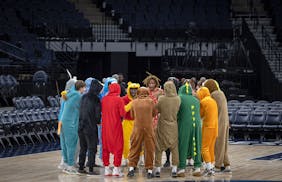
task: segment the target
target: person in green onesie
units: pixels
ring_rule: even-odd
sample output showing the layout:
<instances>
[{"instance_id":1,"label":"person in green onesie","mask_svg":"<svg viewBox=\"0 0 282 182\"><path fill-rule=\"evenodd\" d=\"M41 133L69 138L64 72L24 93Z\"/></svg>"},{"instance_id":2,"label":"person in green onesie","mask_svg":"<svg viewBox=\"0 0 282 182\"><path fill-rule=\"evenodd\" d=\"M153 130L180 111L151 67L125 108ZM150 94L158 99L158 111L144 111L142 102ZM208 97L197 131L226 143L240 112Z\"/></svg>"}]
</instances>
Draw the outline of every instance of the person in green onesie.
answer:
<instances>
[{"instance_id":1,"label":"person in green onesie","mask_svg":"<svg viewBox=\"0 0 282 182\"><path fill-rule=\"evenodd\" d=\"M201 176L200 168L202 163L201 160L201 129L200 108L200 104L198 99L192 95L192 89L188 82L179 88L178 94L181 100L181 103L177 118L178 122L178 133L179 133L178 137L179 143L178 142L179 150L179 162L177 176L180 177L185 177L185 173L186 163L187 156L191 156L194 160L194 167L193 176Z\"/></svg>"}]
</instances>

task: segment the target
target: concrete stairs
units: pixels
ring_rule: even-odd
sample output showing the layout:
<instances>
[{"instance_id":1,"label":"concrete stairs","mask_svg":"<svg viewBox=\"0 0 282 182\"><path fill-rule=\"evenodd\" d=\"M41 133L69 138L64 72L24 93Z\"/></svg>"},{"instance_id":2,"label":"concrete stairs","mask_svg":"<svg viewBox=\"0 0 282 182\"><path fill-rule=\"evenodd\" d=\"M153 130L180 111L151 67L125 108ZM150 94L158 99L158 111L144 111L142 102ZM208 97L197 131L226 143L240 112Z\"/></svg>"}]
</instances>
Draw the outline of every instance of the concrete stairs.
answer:
<instances>
[{"instance_id":1,"label":"concrete stairs","mask_svg":"<svg viewBox=\"0 0 282 182\"><path fill-rule=\"evenodd\" d=\"M234 9L236 16L233 23L236 24L238 23L238 17L243 17L247 23L250 30L253 34L259 44L264 55L272 71L277 79L282 83L282 48L277 40L277 36L274 31L275 27L271 25L272 18L269 18L267 14L263 8L263 4L258 0L253 0L253 7L256 7L256 17L250 12L250 8L248 6L248 1L244 0L234 0L231 2L235 4ZM265 34L269 37L271 41L266 41ZM278 64L280 60L280 65ZM271 47L267 45L271 45Z\"/></svg>"}]
</instances>

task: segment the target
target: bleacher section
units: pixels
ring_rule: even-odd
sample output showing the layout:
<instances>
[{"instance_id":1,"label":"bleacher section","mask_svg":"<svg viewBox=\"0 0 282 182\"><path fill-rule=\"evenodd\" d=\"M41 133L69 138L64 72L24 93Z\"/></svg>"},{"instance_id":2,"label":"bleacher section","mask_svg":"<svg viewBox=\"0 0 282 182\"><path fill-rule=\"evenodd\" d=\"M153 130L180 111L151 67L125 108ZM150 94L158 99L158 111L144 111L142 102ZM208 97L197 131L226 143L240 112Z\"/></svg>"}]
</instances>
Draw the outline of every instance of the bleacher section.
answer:
<instances>
[{"instance_id":1,"label":"bleacher section","mask_svg":"<svg viewBox=\"0 0 282 182\"><path fill-rule=\"evenodd\" d=\"M203 0L144 0L106 0L107 8L110 11L114 10L115 15L124 19L124 24L132 27L133 36L140 38L143 37L147 37L155 39L158 38L165 38L165 37L178 39L188 37L195 33L197 36L209 38L213 37L222 38L228 38L232 37L232 25L230 19L230 2L225 0L217 0L215 1Z\"/></svg>"},{"instance_id":2,"label":"bleacher section","mask_svg":"<svg viewBox=\"0 0 282 182\"><path fill-rule=\"evenodd\" d=\"M16 94L17 92L17 88L19 84L16 79L16 78L11 75L0 75L0 98L2 98L6 103L8 106L8 100L9 98L13 98Z\"/></svg>"},{"instance_id":3,"label":"bleacher section","mask_svg":"<svg viewBox=\"0 0 282 182\"><path fill-rule=\"evenodd\" d=\"M15 106L15 110L5 111L0 111L0 141L3 148L10 147L17 145L32 143L32 144L39 143L55 141L57 138L55 133L56 133L57 124L59 108L59 100L55 97L48 97L52 99L52 104L50 101L50 105L55 107L46 107L42 100L38 97L34 96L29 96L27 97L22 97L14 98L13 101Z\"/></svg>"},{"instance_id":4,"label":"bleacher section","mask_svg":"<svg viewBox=\"0 0 282 182\"><path fill-rule=\"evenodd\" d=\"M282 1L278 0L268 0L270 1L265 1L270 7L272 11L272 14L271 15L274 21L273 22L274 26L276 27L277 39L278 40L281 42L282 42L282 18L281 20L282 12Z\"/></svg>"},{"instance_id":5,"label":"bleacher section","mask_svg":"<svg viewBox=\"0 0 282 182\"><path fill-rule=\"evenodd\" d=\"M228 103L228 109L229 117L231 128L230 132L233 140L241 139L245 140L249 140L256 139L260 141L274 140L275 141L281 139L282 135L281 136L282 126L282 102L278 101L270 102L262 100L255 102L252 100L246 100L242 102L235 100L229 100Z\"/></svg>"}]
</instances>

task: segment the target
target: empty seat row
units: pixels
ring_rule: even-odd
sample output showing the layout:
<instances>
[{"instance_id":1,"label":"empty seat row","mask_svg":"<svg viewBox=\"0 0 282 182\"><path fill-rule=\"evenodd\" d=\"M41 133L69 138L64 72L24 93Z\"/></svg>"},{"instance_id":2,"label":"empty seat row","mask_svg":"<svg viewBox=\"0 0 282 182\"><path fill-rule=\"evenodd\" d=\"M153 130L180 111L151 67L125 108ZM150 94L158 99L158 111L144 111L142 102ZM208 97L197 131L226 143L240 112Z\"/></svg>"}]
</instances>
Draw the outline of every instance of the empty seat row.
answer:
<instances>
[{"instance_id":1,"label":"empty seat row","mask_svg":"<svg viewBox=\"0 0 282 182\"><path fill-rule=\"evenodd\" d=\"M250 112L245 110L240 110L238 111L228 111L230 123L232 128L246 130L254 129L258 130L269 129L276 129L280 131L281 130L282 132L282 112L278 111L254 111Z\"/></svg>"},{"instance_id":2,"label":"empty seat row","mask_svg":"<svg viewBox=\"0 0 282 182\"><path fill-rule=\"evenodd\" d=\"M55 135L57 124L59 108L44 108L40 109L30 109L20 110L6 111L0 112L0 130L2 131L0 134L0 142L3 148L6 148L7 144L11 147L13 147L13 143L11 140L15 141L17 145L21 145L19 139L25 144L30 143L34 144L36 140L41 143L43 142L42 136L46 141L50 142L50 136L55 142ZM6 140L7 143L3 142Z\"/></svg>"},{"instance_id":3,"label":"empty seat row","mask_svg":"<svg viewBox=\"0 0 282 182\"><path fill-rule=\"evenodd\" d=\"M26 97L17 97L13 98L13 102L16 108L17 109L21 110L25 109L38 108L44 108L45 106L44 102L38 97L36 96L31 96L33 97L28 96Z\"/></svg>"}]
</instances>

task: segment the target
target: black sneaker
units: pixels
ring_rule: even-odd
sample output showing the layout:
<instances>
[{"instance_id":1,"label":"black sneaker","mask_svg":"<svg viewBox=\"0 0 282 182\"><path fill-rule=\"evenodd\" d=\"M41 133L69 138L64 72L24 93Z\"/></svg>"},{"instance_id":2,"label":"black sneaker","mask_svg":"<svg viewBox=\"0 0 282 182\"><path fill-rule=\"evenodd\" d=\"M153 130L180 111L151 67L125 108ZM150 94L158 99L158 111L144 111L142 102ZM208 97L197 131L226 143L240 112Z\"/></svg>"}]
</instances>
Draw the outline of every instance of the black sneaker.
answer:
<instances>
[{"instance_id":1,"label":"black sneaker","mask_svg":"<svg viewBox=\"0 0 282 182\"><path fill-rule=\"evenodd\" d=\"M150 179L154 177L155 176L151 173L147 173L147 179Z\"/></svg>"},{"instance_id":2,"label":"black sneaker","mask_svg":"<svg viewBox=\"0 0 282 182\"><path fill-rule=\"evenodd\" d=\"M160 178L160 172L155 172L155 175L154 176L158 178Z\"/></svg>"},{"instance_id":3,"label":"black sneaker","mask_svg":"<svg viewBox=\"0 0 282 182\"><path fill-rule=\"evenodd\" d=\"M98 168L102 167L102 166L95 164L94 163L93 167L100 167Z\"/></svg>"},{"instance_id":4,"label":"black sneaker","mask_svg":"<svg viewBox=\"0 0 282 182\"><path fill-rule=\"evenodd\" d=\"M83 169L79 169L76 171L80 174L87 174L87 172Z\"/></svg>"},{"instance_id":5,"label":"black sneaker","mask_svg":"<svg viewBox=\"0 0 282 182\"><path fill-rule=\"evenodd\" d=\"M177 173L176 172L172 172L171 174L173 178L176 178L177 177Z\"/></svg>"},{"instance_id":6,"label":"black sneaker","mask_svg":"<svg viewBox=\"0 0 282 182\"><path fill-rule=\"evenodd\" d=\"M87 174L87 176L99 175L99 173L94 171L89 171Z\"/></svg>"},{"instance_id":7,"label":"black sneaker","mask_svg":"<svg viewBox=\"0 0 282 182\"><path fill-rule=\"evenodd\" d=\"M170 161L166 161L164 165L162 166L165 167L170 167Z\"/></svg>"},{"instance_id":8,"label":"black sneaker","mask_svg":"<svg viewBox=\"0 0 282 182\"><path fill-rule=\"evenodd\" d=\"M134 177L134 170L130 170L127 175L127 177Z\"/></svg>"}]
</instances>

